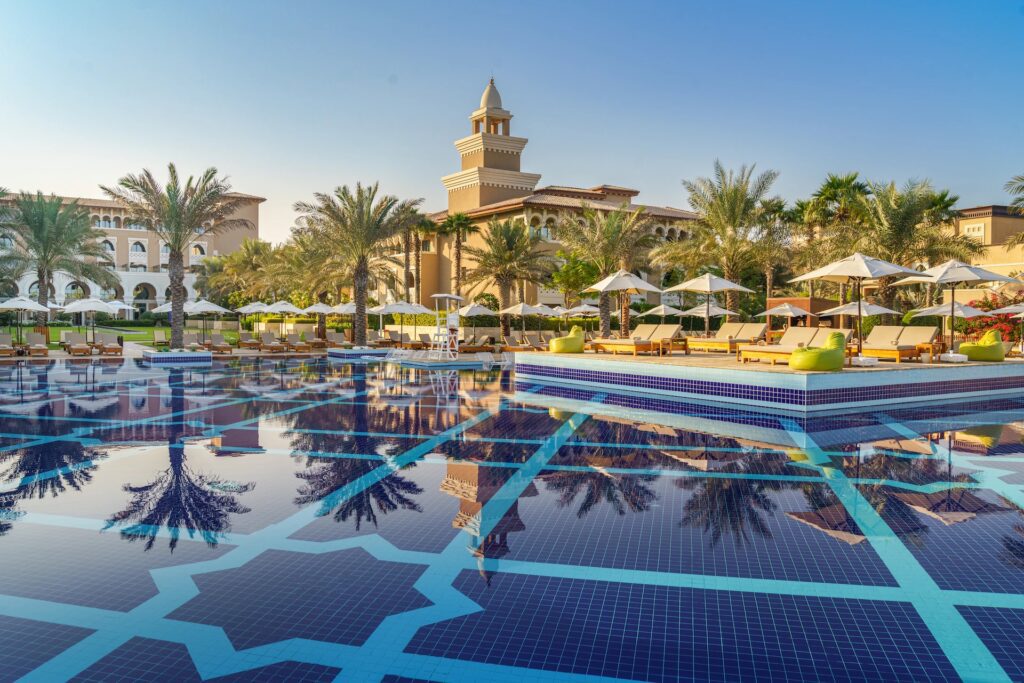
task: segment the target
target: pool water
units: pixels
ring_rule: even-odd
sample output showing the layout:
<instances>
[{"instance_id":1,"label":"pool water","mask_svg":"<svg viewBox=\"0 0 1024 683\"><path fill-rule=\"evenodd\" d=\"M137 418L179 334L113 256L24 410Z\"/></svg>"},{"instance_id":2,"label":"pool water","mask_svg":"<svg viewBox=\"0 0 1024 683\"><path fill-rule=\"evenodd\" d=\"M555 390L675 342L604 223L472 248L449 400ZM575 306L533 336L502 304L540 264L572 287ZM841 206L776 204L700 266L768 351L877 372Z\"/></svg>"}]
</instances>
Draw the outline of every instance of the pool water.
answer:
<instances>
[{"instance_id":1,"label":"pool water","mask_svg":"<svg viewBox=\"0 0 1024 683\"><path fill-rule=\"evenodd\" d=\"M508 370L423 371L391 366L280 358L241 360L194 370L150 369L137 360L32 363L0 367L0 680L462 681L721 680L857 681L1024 680L1024 397L805 417L726 406L700 405L518 382Z\"/></svg>"}]
</instances>

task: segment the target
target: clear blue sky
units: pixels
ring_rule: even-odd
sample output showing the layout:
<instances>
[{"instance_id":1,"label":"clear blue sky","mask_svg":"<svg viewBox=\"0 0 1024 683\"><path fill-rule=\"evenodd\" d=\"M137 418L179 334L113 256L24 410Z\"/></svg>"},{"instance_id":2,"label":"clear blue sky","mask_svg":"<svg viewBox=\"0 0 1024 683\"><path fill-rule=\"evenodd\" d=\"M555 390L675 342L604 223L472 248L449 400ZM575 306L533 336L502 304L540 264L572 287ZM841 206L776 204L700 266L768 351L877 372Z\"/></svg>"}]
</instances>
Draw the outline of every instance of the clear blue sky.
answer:
<instances>
[{"instance_id":1,"label":"clear blue sky","mask_svg":"<svg viewBox=\"0 0 1024 683\"><path fill-rule=\"evenodd\" d=\"M680 180L708 174L716 157L730 167L749 162L782 172L775 189L789 201L809 194L828 171L858 170L872 180L926 178L961 195L961 206L1006 202L1002 183L1024 170L1024 8L1023 0L855 2L418 2L341 2L0 0L0 127L0 187L99 197L97 186L147 166L160 173L168 160L192 172L215 164L240 191L268 197L261 219L264 237L278 242L288 235L293 202L344 183L379 180L387 192L424 199L427 210L445 208L445 194L439 178L459 167L452 141L469 133L467 117L492 73L513 119L513 133L529 137L523 169L544 174L540 184L617 184L638 188L645 203L687 206Z\"/></svg>"}]
</instances>

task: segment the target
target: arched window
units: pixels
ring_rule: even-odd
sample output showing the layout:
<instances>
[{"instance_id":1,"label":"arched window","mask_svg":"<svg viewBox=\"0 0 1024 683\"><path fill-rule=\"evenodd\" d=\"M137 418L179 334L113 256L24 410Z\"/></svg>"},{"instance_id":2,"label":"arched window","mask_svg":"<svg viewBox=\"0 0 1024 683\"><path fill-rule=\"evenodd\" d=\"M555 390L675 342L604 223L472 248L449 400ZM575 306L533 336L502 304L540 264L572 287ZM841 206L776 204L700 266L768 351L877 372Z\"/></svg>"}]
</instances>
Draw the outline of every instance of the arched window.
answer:
<instances>
[{"instance_id":1,"label":"arched window","mask_svg":"<svg viewBox=\"0 0 1024 683\"><path fill-rule=\"evenodd\" d=\"M71 282L66 286L64 294L66 299L76 299L83 298L88 294L80 282Z\"/></svg>"},{"instance_id":2,"label":"arched window","mask_svg":"<svg viewBox=\"0 0 1024 683\"><path fill-rule=\"evenodd\" d=\"M131 253L146 253L146 248L144 244L140 241L132 242L131 249Z\"/></svg>"},{"instance_id":3,"label":"arched window","mask_svg":"<svg viewBox=\"0 0 1024 683\"><path fill-rule=\"evenodd\" d=\"M161 249L160 250L161 254L168 255L170 252L169 244L168 246L166 243L161 245Z\"/></svg>"},{"instance_id":4,"label":"arched window","mask_svg":"<svg viewBox=\"0 0 1024 683\"><path fill-rule=\"evenodd\" d=\"M101 241L102 248L108 253L112 253L116 250L112 242L108 240Z\"/></svg>"},{"instance_id":5,"label":"arched window","mask_svg":"<svg viewBox=\"0 0 1024 683\"><path fill-rule=\"evenodd\" d=\"M198 244L192 245L192 256L205 256L206 254L205 250L203 246Z\"/></svg>"}]
</instances>

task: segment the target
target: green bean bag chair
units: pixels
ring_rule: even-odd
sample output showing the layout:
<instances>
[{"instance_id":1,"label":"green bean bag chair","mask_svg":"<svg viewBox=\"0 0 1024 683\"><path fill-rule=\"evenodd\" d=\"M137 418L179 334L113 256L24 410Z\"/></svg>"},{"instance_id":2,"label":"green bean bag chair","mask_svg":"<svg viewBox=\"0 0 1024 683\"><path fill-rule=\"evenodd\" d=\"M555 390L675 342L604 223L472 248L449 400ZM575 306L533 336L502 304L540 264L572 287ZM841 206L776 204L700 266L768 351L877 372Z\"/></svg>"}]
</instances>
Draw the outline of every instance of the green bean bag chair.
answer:
<instances>
[{"instance_id":1,"label":"green bean bag chair","mask_svg":"<svg viewBox=\"0 0 1024 683\"><path fill-rule=\"evenodd\" d=\"M549 351L552 353L582 353L584 349L584 334L582 328L578 326L573 326L567 336L559 337L552 339L549 343Z\"/></svg>"},{"instance_id":2,"label":"green bean bag chair","mask_svg":"<svg viewBox=\"0 0 1024 683\"><path fill-rule=\"evenodd\" d=\"M845 360L845 336L838 332L832 332L822 347L806 347L795 350L790 356L789 367L794 370L811 371L828 371L841 370Z\"/></svg>"},{"instance_id":3,"label":"green bean bag chair","mask_svg":"<svg viewBox=\"0 0 1024 683\"><path fill-rule=\"evenodd\" d=\"M1000 332L994 329L986 332L979 341L962 343L959 348L959 352L967 356L969 361L987 361L996 362L1004 360L1005 355Z\"/></svg>"}]
</instances>

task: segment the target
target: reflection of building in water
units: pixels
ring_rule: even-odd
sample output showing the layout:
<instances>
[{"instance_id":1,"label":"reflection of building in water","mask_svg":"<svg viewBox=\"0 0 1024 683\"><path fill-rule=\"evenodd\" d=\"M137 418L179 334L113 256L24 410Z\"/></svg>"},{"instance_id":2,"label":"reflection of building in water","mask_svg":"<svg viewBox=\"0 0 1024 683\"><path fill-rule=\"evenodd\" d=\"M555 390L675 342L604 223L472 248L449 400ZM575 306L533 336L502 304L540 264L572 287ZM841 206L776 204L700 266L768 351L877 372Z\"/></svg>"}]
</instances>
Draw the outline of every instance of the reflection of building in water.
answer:
<instances>
[{"instance_id":1,"label":"reflection of building in water","mask_svg":"<svg viewBox=\"0 0 1024 683\"><path fill-rule=\"evenodd\" d=\"M983 455L1018 453L1024 452L1024 434L1019 426L1015 424L992 424L976 426L953 432L952 447L954 451Z\"/></svg>"},{"instance_id":2,"label":"reflection of building in water","mask_svg":"<svg viewBox=\"0 0 1024 683\"><path fill-rule=\"evenodd\" d=\"M506 468L485 466L472 461L448 461L446 475L440 486L440 491L460 499L459 509L452 523L453 528L460 529L472 537L469 548L478 561L481 575L490 583L491 572L486 571L483 566L483 558L497 559L509 553L508 539L510 533L526 530L518 512L518 499L512 502L500 519L494 520L484 516L484 507L495 495L515 471ZM531 482L519 497L531 497L537 495L536 487Z\"/></svg>"}]
</instances>

